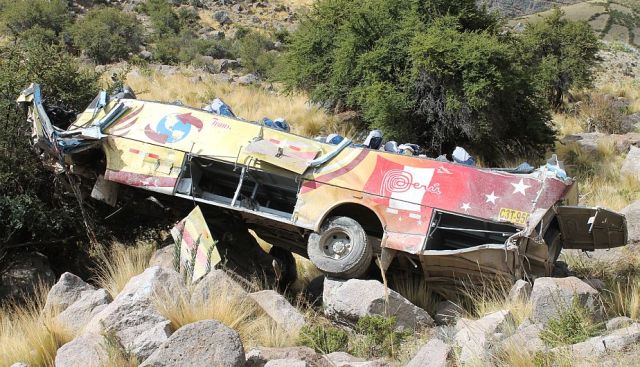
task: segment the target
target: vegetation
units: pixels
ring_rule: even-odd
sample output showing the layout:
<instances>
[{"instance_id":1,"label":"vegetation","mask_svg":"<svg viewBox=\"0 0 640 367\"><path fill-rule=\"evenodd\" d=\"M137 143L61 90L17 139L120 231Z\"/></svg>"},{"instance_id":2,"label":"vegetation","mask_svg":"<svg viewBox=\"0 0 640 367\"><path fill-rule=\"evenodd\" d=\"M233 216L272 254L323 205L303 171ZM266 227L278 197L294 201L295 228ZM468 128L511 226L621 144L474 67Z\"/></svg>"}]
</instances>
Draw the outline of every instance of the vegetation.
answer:
<instances>
[{"instance_id":1,"label":"vegetation","mask_svg":"<svg viewBox=\"0 0 640 367\"><path fill-rule=\"evenodd\" d=\"M563 345L569 345L581 342L597 334L602 325L595 324L592 320L592 315L576 300L571 306L557 317L549 320L540 334L540 338L548 345L552 347Z\"/></svg>"},{"instance_id":2,"label":"vegetation","mask_svg":"<svg viewBox=\"0 0 640 367\"><path fill-rule=\"evenodd\" d=\"M138 52L143 39L143 30L135 16L124 12L116 8L108 7L98 7L91 10L75 24L71 28L71 32L74 40L74 44L83 51L91 58L99 63L105 63L122 60L128 58L129 54Z\"/></svg>"},{"instance_id":3,"label":"vegetation","mask_svg":"<svg viewBox=\"0 0 640 367\"><path fill-rule=\"evenodd\" d=\"M95 271L96 275L96 283L102 288L106 289L114 299L124 287L131 277L142 273L147 267L154 248L151 244L143 244L128 247L123 245L115 244L108 250L102 247L97 250L98 265Z\"/></svg>"},{"instance_id":4,"label":"vegetation","mask_svg":"<svg viewBox=\"0 0 640 367\"><path fill-rule=\"evenodd\" d=\"M61 0L26 0L22 1L0 0L0 30L4 30L8 34L14 37L27 38L38 35L51 42L62 32L71 19L67 6L67 1Z\"/></svg>"}]
</instances>

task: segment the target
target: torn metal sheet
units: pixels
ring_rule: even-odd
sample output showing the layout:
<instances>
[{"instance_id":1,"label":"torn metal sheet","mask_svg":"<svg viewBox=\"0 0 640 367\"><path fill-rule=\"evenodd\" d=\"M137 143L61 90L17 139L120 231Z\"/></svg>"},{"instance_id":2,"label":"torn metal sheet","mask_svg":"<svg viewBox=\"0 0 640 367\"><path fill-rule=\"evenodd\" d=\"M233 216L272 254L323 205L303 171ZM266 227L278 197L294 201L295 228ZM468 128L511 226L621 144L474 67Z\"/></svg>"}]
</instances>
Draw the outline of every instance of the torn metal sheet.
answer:
<instances>
[{"instance_id":1,"label":"torn metal sheet","mask_svg":"<svg viewBox=\"0 0 640 367\"><path fill-rule=\"evenodd\" d=\"M180 249L180 270L188 275L191 281L195 282L205 275L216 265L222 260L216 246L216 242L210 232L199 206L196 206L191 213L172 228L171 233L174 239L176 247Z\"/></svg>"}]
</instances>

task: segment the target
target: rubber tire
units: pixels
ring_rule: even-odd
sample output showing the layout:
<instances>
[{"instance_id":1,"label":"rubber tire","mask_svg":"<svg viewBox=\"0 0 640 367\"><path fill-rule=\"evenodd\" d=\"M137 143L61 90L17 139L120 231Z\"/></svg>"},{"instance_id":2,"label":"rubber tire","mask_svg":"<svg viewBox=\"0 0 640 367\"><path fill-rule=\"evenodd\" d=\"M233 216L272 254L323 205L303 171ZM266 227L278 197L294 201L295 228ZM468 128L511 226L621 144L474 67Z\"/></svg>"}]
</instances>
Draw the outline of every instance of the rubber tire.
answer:
<instances>
[{"instance_id":1,"label":"rubber tire","mask_svg":"<svg viewBox=\"0 0 640 367\"><path fill-rule=\"evenodd\" d=\"M550 227L544 235L544 239L548 246L549 256L551 263L555 263L559 256L562 249L562 236L560 231L554 227Z\"/></svg>"},{"instance_id":2,"label":"rubber tire","mask_svg":"<svg viewBox=\"0 0 640 367\"><path fill-rule=\"evenodd\" d=\"M284 288L296 281L297 277L297 270L295 258L291 252L285 249L273 245L268 253L279 262L283 269L282 274L282 278L280 281L280 286Z\"/></svg>"},{"instance_id":3,"label":"rubber tire","mask_svg":"<svg viewBox=\"0 0 640 367\"><path fill-rule=\"evenodd\" d=\"M373 252L371 244L368 241L366 233L360 224L355 220L351 218L342 216L328 218L320 229L320 233L312 233L309 238L307 250L309 258L316 267L329 276L348 279L361 277L369 270L373 256ZM327 257L320 246L330 230L335 229L336 227L348 235L352 245L351 252L341 259L335 259Z\"/></svg>"}]
</instances>

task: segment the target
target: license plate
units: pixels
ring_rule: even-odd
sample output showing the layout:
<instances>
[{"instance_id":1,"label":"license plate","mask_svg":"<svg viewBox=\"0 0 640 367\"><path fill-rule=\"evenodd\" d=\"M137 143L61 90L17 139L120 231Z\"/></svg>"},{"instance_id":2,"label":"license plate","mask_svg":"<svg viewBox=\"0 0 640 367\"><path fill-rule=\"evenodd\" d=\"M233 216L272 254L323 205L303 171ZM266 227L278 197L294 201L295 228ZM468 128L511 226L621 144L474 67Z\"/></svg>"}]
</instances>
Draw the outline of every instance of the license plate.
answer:
<instances>
[{"instance_id":1,"label":"license plate","mask_svg":"<svg viewBox=\"0 0 640 367\"><path fill-rule=\"evenodd\" d=\"M517 224L522 224L522 225L526 224L527 220L529 216L529 213L515 210L507 208L500 208L499 219L504 220Z\"/></svg>"}]
</instances>

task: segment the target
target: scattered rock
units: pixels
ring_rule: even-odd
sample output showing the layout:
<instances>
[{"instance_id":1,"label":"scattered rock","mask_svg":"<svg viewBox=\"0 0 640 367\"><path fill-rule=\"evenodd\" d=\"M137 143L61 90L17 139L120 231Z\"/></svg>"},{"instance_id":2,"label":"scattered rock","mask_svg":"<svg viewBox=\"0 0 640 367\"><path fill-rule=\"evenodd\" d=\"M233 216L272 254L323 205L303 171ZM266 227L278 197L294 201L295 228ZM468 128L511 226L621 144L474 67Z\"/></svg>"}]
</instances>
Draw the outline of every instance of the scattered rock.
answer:
<instances>
[{"instance_id":1,"label":"scattered rock","mask_svg":"<svg viewBox=\"0 0 640 367\"><path fill-rule=\"evenodd\" d=\"M142 363L139 367L153 367L190 366L195 367L202 366L241 367L245 365L244 349L238 333L234 330L215 320L203 320L186 325L177 330L173 335L155 350L151 356Z\"/></svg>"},{"instance_id":2,"label":"scattered rock","mask_svg":"<svg viewBox=\"0 0 640 367\"><path fill-rule=\"evenodd\" d=\"M388 289L379 281L354 279L346 280L335 280L326 278L324 282L323 301L326 315L341 321L353 324L362 316L371 315L393 315L397 317L397 328L402 329L415 329L421 326L434 326L434 321L426 311L414 305L394 290ZM385 301L385 295L388 295L388 305Z\"/></svg>"},{"instance_id":3,"label":"scattered rock","mask_svg":"<svg viewBox=\"0 0 640 367\"><path fill-rule=\"evenodd\" d=\"M173 244L158 249L154 251L149 262L149 267L157 266L168 269L176 270L175 255L175 245Z\"/></svg>"},{"instance_id":4,"label":"scattered rock","mask_svg":"<svg viewBox=\"0 0 640 367\"><path fill-rule=\"evenodd\" d=\"M322 366L326 365L321 357L317 355L315 351L308 347L289 347L279 348L257 347L250 350L246 355L247 362L246 362L245 367L263 367L268 362L272 360L281 360L285 359L290 360L302 360L312 366Z\"/></svg>"},{"instance_id":5,"label":"scattered rock","mask_svg":"<svg viewBox=\"0 0 640 367\"><path fill-rule=\"evenodd\" d=\"M221 295L243 298L247 296L248 294L242 286L230 275L223 270L219 269L212 270L199 281L194 288L191 297L191 304L200 304L205 302L211 298Z\"/></svg>"},{"instance_id":6,"label":"scattered rock","mask_svg":"<svg viewBox=\"0 0 640 367\"><path fill-rule=\"evenodd\" d=\"M95 315L106 307L111 300L111 297L105 289L100 289L98 290L89 290L82 292L78 299L57 316L57 320L68 330L75 334L79 333L84 327Z\"/></svg>"},{"instance_id":7,"label":"scattered rock","mask_svg":"<svg viewBox=\"0 0 640 367\"><path fill-rule=\"evenodd\" d=\"M181 275L172 270L155 266L145 270L142 274L132 277L114 301L93 317L85 328L85 332L101 333L104 325L105 331L114 332L124 347L138 357L139 360L144 360L171 335L170 321L168 320L156 310L153 301L153 296L164 293L171 295L172 299L188 298L188 294Z\"/></svg>"},{"instance_id":8,"label":"scattered rock","mask_svg":"<svg viewBox=\"0 0 640 367\"><path fill-rule=\"evenodd\" d=\"M452 348L444 342L438 339L431 339L428 343L421 347L420 349L414 357L405 367L447 367L447 358Z\"/></svg>"},{"instance_id":9,"label":"scattered rock","mask_svg":"<svg viewBox=\"0 0 640 367\"><path fill-rule=\"evenodd\" d=\"M436 324L441 325L446 325L453 324L463 313L463 309L456 304L450 301L441 301L436 306L436 313L434 317Z\"/></svg>"},{"instance_id":10,"label":"scattered rock","mask_svg":"<svg viewBox=\"0 0 640 367\"><path fill-rule=\"evenodd\" d=\"M624 328L629 326L634 323L634 320L628 317L620 316L621 317L616 317L607 321L606 324L606 330L611 331Z\"/></svg>"},{"instance_id":11,"label":"scattered rock","mask_svg":"<svg viewBox=\"0 0 640 367\"><path fill-rule=\"evenodd\" d=\"M31 367L28 364L20 362L17 362L13 364L12 363L11 367Z\"/></svg>"},{"instance_id":12,"label":"scattered rock","mask_svg":"<svg viewBox=\"0 0 640 367\"><path fill-rule=\"evenodd\" d=\"M510 290L508 298L513 301L525 301L525 302L529 300L531 294L532 288L531 284L525 280L519 279L515 283Z\"/></svg>"},{"instance_id":13,"label":"scattered rock","mask_svg":"<svg viewBox=\"0 0 640 367\"><path fill-rule=\"evenodd\" d=\"M627 223L628 237L628 244L640 244L640 200L637 200L621 210L621 213L625 215Z\"/></svg>"},{"instance_id":14,"label":"scattered rock","mask_svg":"<svg viewBox=\"0 0 640 367\"><path fill-rule=\"evenodd\" d=\"M264 367L306 367L310 366L304 361L291 359L279 359L275 360L272 360L267 362Z\"/></svg>"},{"instance_id":15,"label":"scattered rock","mask_svg":"<svg viewBox=\"0 0 640 367\"><path fill-rule=\"evenodd\" d=\"M502 310L490 314L478 320L460 319L456 325L457 332L454 339L457 346L461 348L459 359L462 363L467 363L476 359L483 360L489 351L494 334L508 334L513 328L514 321L511 312L507 310Z\"/></svg>"},{"instance_id":16,"label":"scattered rock","mask_svg":"<svg viewBox=\"0 0 640 367\"><path fill-rule=\"evenodd\" d=\"M304 316L281 295L272 290L265 290L248 294L276 323L279 326L286 331L291 331L300 330L305 324Z\"/></svg>"},{"instance_id":17,"label":"scattered rock","mask_svg":"<svg viewBox=\"0 0 640 367\"><path fill-rule=\"evenodd\" d=\"M598 149L598 145L612 143L617 153L625 153L629 150L631 146L640 144L640 133L614 134L594 133L581 133L568 135L561 139L562 144L576 143L580 149L587 153L595 153Z\"/></svg>"},{"instance_id":18,"label":"scattered rock","mask_svg":"<svg viewBox=\"0 0 640 367\"><path fill-rule=\"evenodd\" d=\"M344 352L335 352L328 354L324 355L323 358L331 364L331 366L340 367L346 367L351 366L356 363L365 362L364 359L353 356L348 353Z\"/></svg>"},{"instance_id":19,"label":"scattered rock","mask_svg":"<svg viewBox=\"0 0 640 367\"><path fill-rule=\"evenodd\" d=\"M634 324L625 328L616 330L607 335L594 337L583 342L572 345L568 347L575 357L582 358L591 358L622 351L630 347L640 343L640 324ZM558 351L563 348L554 348L552 352Z\"/></svg>"},{"instance_id":20,"label":"scattered rock","mask_svg":"<svg viewBox=\"0 0 640 367\"><path fill-rule=\"evenodd\" d=\"M527 324L529 325L519 327L513 335L503 340L502 343L504 346L508 346L519 349L522 348L533 354L543 351L547 348L544 343L540 338L540 333L542 330L542 326L538 324Z\"/></svg>"},{"instance_id":21,"label":"scattered rock","mask_svg":"<svg viewBox=\"0 0 640 367\"><path fill-rule=\"evenodd\" d=\"M601 321L603 314L598 291L592 287L576 277L558 278L541 277L535 280L531 296L532 309L532 320L536 323L546 324L549 320L558 316L562 313L571 308L574 302L578 302L579 305L588 309L593 316L595 321Z\"/></svg>"},{"instance_id":22,"label":"scattered rock","mask_svg":"<svg viewBox=\"0 0 640 367\"><path fill-rule=\"evenodd\" d=\"M90 285L77 276L69 272L65 272L60 277L57 283L49 291L45 305L45 310L54 310L58 312L62 312L68 307L79 299L82 293L96 291L95 287Z\"/></svg>"},{"instance_id":23,"label":"scattered rock","mask_svg":"<svg viewBox=\"0 0 640 367\"><path fill-rule=\"evenodd\" d=\"M243 76L238 78L238 83L242 85L250 85L255 84L259 82L259 78L254 74L247 74Z\"/></svg>"},{"instance_id":24,"label":"scattered rock","mask_svg":"<svg viewBox=\"0 0 640 367\"><path fill-rule=\"evenodd\" d=\"M35 293L36 287L39 283L49 285L55 283L55 275L51 269L48 260L46 256L38 252L31 252L27 253L16 253L12 259L5 259L7 265L0 273L0 299L9 300L20 300L31 296Z\"/></svg>"},{"instance_id":25,"label":"scattered rock","mask_svg":"<svg viewBox=\"0 0 640 367\"><path fill-rule=\"evenodd\" d=\"M640 177L640 148L635 146L631 146L629 151L622 165L620 172L621 175L625 175L634 176Z\"/></svg>"},{"instance_id":26,"label":"scattered rock","mask_svg":"<svg viewBox=\"0 0 640 367\"><path fill-rule=\"evenodd\" d=\"M103 337L92 333L88 333L79 336L59 348L56 354L55 363L55 367L100 367L108 364L108 354L105 348Z\"/></svg>"},{"instance_id":27,"label":"scattered rock","mask_svg":"<svg viewBox=\"0 0 640 367\"><path fill-rule=\"evenodd\" d=\"M214 12L212 16L214 20L218 22L222 25L228 25L233 23L232 19L230 18L228 13L227 12L223 10L219 10L219 11Z\"/></svg>"},{"instance_id":28,"label":"scattered rock","mask_svg":"<svg viewBox=\"0 0 640 367\"><path fill-rule=\"evenodd\" d=\"M150 51L146 50L142 50L139 54L143 59L148 60L152 59L153 55Z\"/></svg>"}]
</instances>

